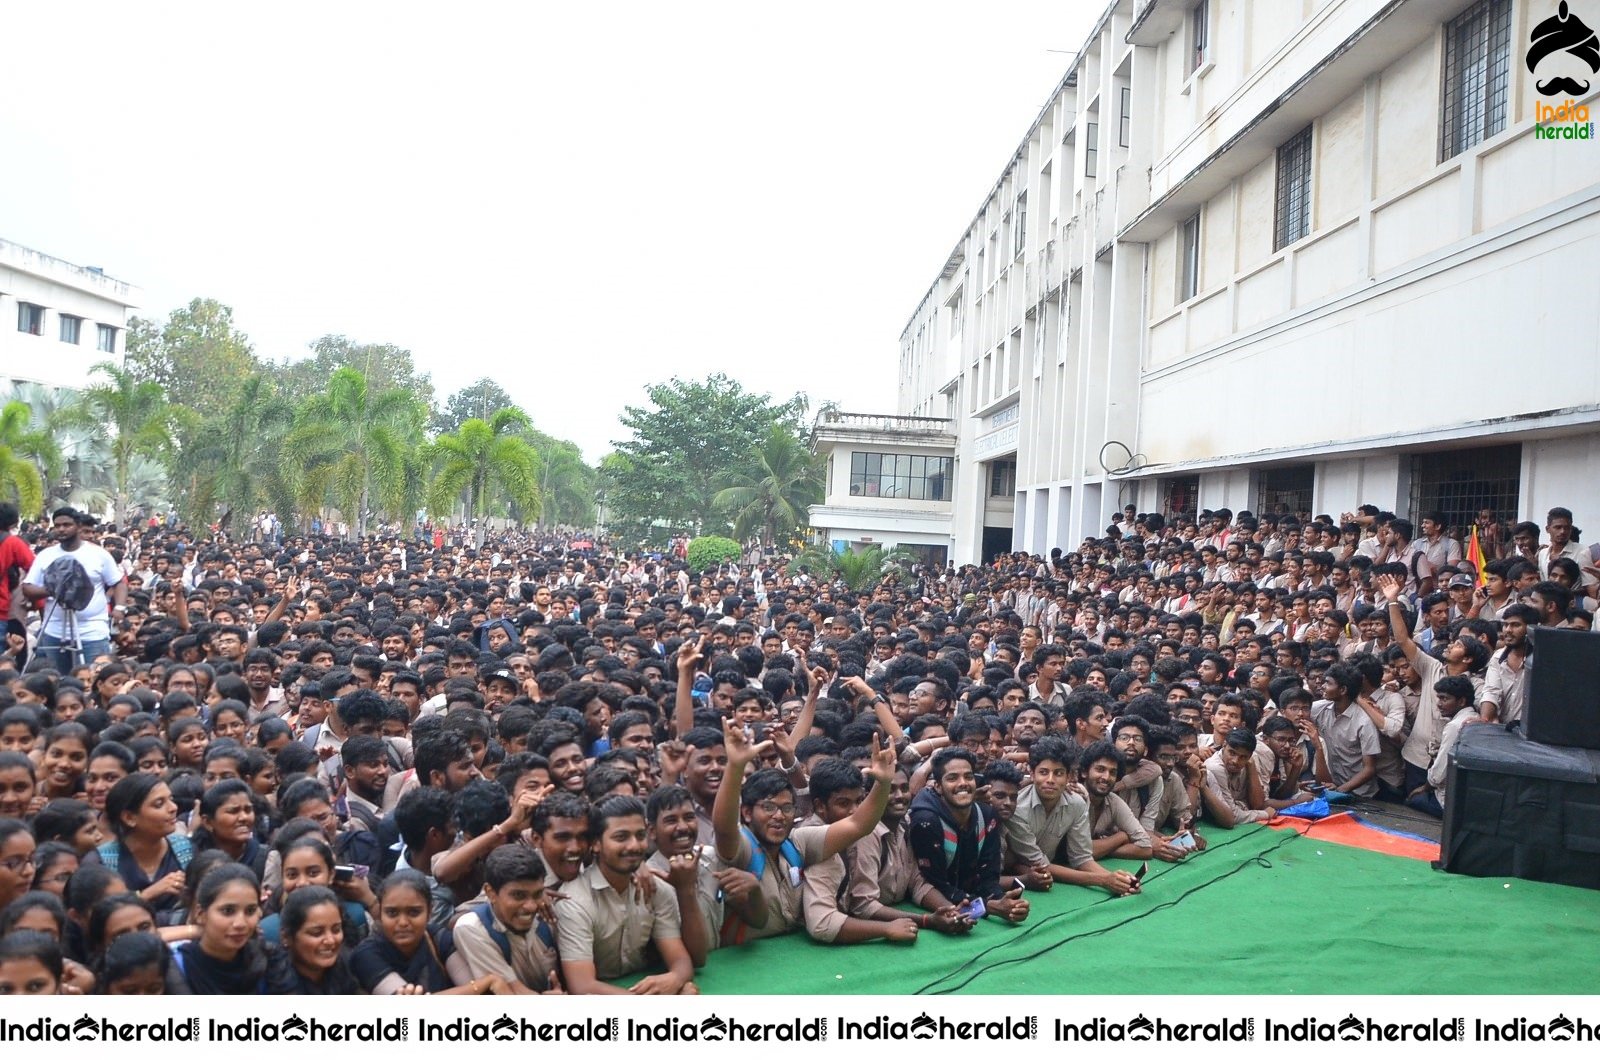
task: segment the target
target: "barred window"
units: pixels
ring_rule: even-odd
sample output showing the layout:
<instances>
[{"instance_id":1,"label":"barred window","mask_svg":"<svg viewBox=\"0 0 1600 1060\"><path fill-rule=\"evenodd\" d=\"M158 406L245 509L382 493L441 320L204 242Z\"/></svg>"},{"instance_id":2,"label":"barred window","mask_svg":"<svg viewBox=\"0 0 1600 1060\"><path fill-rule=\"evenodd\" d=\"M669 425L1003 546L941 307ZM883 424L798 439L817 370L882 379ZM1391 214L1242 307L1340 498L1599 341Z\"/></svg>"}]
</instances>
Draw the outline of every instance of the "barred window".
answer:
<instances>
[{"instance_id":1,"label":"barred window","mask_svg":"<svg viewBox=\"0 0 1600 1060\"><path fill-rule=\"evenodd\" d=\"M1411 458L1410 518L1419 525L1422 518L1431 513L1442 514L1445 525L1461 532L1471 525L1480 509L1491 508L1502 519L1515 516L1520 504L1521 444L1510 444L1418 454Z\"/></svg>"},{"instance_id":2,"label":"barred window","mask_svg":"<svg viewBox=\"0 0 1600 1060\"><path fill-rule=\"evenodd\" d=\"M1445 26L1441 127L1440 160L1444 161L1499 133L1505 127L1511 55L1511 0L1481 0Z\"/></svg>"},{"instance_id":3,"label":"barred window","mask_svg":"<svg viewBox=\"0 0 1600 1060\"><path fill-rule=\"evenodd\" d=\"M1276 164L1275 251L1295 242L1309 234L1311 225L1312 128L1308 126L1277 149Z\"/></svg>"}]
</instances>

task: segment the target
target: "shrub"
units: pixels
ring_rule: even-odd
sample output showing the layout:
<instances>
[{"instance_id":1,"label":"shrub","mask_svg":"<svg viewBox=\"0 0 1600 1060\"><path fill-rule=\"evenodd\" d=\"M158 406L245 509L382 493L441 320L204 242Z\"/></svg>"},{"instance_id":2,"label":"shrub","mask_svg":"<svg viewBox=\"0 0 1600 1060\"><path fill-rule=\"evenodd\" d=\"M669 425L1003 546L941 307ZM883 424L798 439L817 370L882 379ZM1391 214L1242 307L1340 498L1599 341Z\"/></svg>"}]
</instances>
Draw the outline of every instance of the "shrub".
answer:
<instances>
[{"instance_id":1,"label":"shrub","mask_svg":"<svg viewBox=\"0 0 1600 1060\"><path fill-rule=\"evenodd\" d=\"M736 560L742 556L742 550L739 544L733 540L725 537L710 535L694 538L687 544L686 561L691 572L698 574L724 563Z\"/></svg>"}]
</instances>

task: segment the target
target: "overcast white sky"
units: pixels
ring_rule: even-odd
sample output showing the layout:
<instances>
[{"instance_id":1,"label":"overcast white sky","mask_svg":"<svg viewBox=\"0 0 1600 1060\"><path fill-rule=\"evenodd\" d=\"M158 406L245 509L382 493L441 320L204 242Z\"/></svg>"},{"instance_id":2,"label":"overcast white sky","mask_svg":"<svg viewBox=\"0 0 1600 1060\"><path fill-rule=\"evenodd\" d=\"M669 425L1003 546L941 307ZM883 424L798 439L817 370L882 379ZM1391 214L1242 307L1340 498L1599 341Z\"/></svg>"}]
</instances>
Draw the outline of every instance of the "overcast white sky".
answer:
<instances>
[{"instance_id":1,"label":"overcast white sky","mask_svg":"<svg viewBox=\"0 0 1600 1060\"><path fill-rule=\"evenodd\" d=\"M764 4L88 4L57 1L9 6L0 95L0 236L142 286L149 316L205 295L227 302L262 356L297 355L325 332L408 347L443 395L487 374L522 402L542 430L574 439L596 460L620 433L615 416L652 381L724 370L754 390L836 400L850 410L893 411L899 333L1067 64L1098 13L1103 0Z\"/></svg>"}]
</instances>

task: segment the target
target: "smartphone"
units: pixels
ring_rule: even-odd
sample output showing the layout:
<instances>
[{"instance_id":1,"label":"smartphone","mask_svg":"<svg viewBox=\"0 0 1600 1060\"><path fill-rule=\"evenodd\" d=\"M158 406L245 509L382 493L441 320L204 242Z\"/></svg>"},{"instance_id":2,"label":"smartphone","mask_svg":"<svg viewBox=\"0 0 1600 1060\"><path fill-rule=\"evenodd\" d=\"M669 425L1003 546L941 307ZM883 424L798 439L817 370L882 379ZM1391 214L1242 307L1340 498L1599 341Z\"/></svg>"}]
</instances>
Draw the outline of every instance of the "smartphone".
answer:
<instances>
[{"instance_id":1,"label":"smartphone","mask_svg":"<svg viewBox=\"0 0 1600 1060\"><path fill-rule=\"evenodd\" d=\"M354 866L344 865L337 865L334 867L333 878L335 883L350 883L354 881L356 874Z\"/></svg>"},{"instance_id":2,"label":"smartphone","mask_svg":"<svg viewBox=\"0 0 1600 1060\"><path fill-rule=\"evenodd\" d=\"M1194 851L1196 847L1194 836L1186 831L1174 837L1170 845L1176 849L1186 851Z\"/></svg>"},{"instance_id":3,"label":"smartphone","mask_svg":"<svg viewBox=\"0 0 1600 1060\"><path fill-rule=\"evenodd\" d=\"M965 914L975 921L983 919L986 915L987 911L985 903L982 898L973 898Z\"/></svg>"},{"instance_id":4,"label":"smartphone","mask_svg":"<svg viewBox=\"0 0 1600 1060\"><path fill-rule=\"evenodd\" d=\"M1134 876L1136 882L1142 882L1142 881L1146 874L1148 866L1147 864L1141 864Z\"/></svg>"}]
</instances>

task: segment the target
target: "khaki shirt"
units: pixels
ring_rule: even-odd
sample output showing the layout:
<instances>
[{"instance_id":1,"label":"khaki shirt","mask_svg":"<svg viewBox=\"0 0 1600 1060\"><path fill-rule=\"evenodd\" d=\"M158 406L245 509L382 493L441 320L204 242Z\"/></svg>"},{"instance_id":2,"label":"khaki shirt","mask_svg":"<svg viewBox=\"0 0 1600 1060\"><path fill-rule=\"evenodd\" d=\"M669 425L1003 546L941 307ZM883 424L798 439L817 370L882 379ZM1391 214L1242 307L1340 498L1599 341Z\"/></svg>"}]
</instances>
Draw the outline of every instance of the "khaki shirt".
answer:
<instances>
[{"instance_id":1,"label":"khaki shirt","mask_svg":"<svg viewBox=\"0 0 1600 1060\"><path fill-rule=\"evenodd\" d=\"M887 907L898 905L908 900L919 904L934 889L922 877L908 844L909 816L901 821L899 828L893 831L880 821L869 837L853 845L845 854L851 861L850 913L857 916L870 917Z\"/></svg>"},{"instance_id":2,"label":"khaki shirt","mask_svg":"<svg viewBox=\"0 0 1600 1060\"><path fill-rule=\"evenodd\" d=\"M1106 795L1098 813L1094 814L1091 821L1091 837L1096 838L1105 838L1120 831L1127 835L1129 842L1142 847L1152 847L1152 841L1138 819L1125 801L1116 793Z\"/></svg>"},{"instance_id":3,"label":"khaki shirt","mask_svg":"<svg viewBox=\"0 0 1600 1060\"><path fill-rule=\"evenodd\" d=\"M710 937L710 949L718 948L726 910L720 885L713 875L712 859L702 854L696 882L696 902ZM670 863L666 856L658 850L646 862L646 866L665 874L670 870Z\"/></svg>"},{"instance_id":4,"label":"khaki shirt","mask_svg":"<svg viewBox=\"0 0 1600 1060\"><path fill-rule=\"evenodd\" d=\"M1253 810L1249 808L1246 793L1247 777L1245 773L1231 774L1226 770L1222 753L1217 753L1205 761L1205 785L1225 806L1231 818L1229 826L1240 823L1265 821L1268 817L1268 810Z\"/></svg>"},{"instance_id":5,"label":"khaki shirt","mask_svg":"<svg viewBox=\"0 0 1600 1060\"><path fill-rule=\"evenodd\" d=\"M1507 662L1511 649L1503 648L1493 655L1487 669L1482 697L1484 701L1494 702L1498 708L1497 722L1501 724L1508 724L1521 718L1525 708L1528 681L1533 662L1532 655L1524 655L1521 665L1514 669Z\"/></svg>"},{"instance_id":6,"label":"khaki shirt","mask_svg":"<svg viewBox=\"0 0 1600 1060\"><path fill-rule=\"evenodd\" d=\"M1152 800L1154 824L1149 829L1159 833L1176 832L1189 827L1193 817L1183 776L1175 772L1169 777L1164 775L1160 796Z\"/></svg>"},{"instance_id":7,"label":"khaki shirt","mask_svg":"<svg viewBox=\"0 0 1600 1060\"><path fill-rule=\"evenodd\" d=\"M802 867L790 866L780 852L765 851L765 864L759 880L768 915L765 926L750 929L749 938L760 938L788 933L803 927L803 888L805 871L822 861L827 825L796 826L791 832L790 839L799 853ZM749 840L741 830L739 850L735 858L728 863L730 867L752 872L753 852Z\"/></svg>"},{"instance_id":8,"label":"khaki shirt","mask_svg":"<svg viewBox=\"0 0 1600 1060\"><path fill-rule=\"evenodd\" d=\"M510 981L518 981L540 992L548 991L550 974L558 968L557 952L540 938L537 927L523 934L513 932L495 915L493 925L510 941L511 957L509 964L502 950L474 911L458 919L453 930L455 953L463 958L467 965L469 981L490 974L498 975Z\"/></svg>"},{"instance_id":9,"label":"khaki shirt","mask_svg":"<svg viewBox=\"0 0 1600 1060\"><path fill-rule=\"evenodd\" d=\"M823 942L834 942L848 918L848 909L851 881L850 871L843 856L837 855L806 866L802 881L802 911L806 931L813 938ZM870 836L862 842L872 842L874 837Z\"/></svg>"},{"instance_id":10,"label":"khaki shirt","mask_svg":"<svg viewBox=\"0 0 1600 1060\"><path fill-rule=\"evenodd\" d=\"M1066 865L1077 870L1093 860L1087 802L1076 794L1064 793L1052 810L1045 806L1035 787L1030 785L1019 794L1016 811L1004 825L1004 836L1008 848L1019 864L1041 867L1054 863L1066 840Z\"/></svg>"},{"instance_id":11,"label":"khaki shirt","mask_svg":"<svg viewBox=\"0 0 1600 1060\"><path fill-rule=\"evenodd\" d=\"M642 969L649 961L648 948L654 940L681 938L680 920L675 897L669 887L657 886L648 902L641 901L632 885L620 894L606 879L598 864L593 864L562 890L567 899L556 903L558 947L562 961L593 962L599 980L613 980Z\"/></svg>"}]
</instances>

